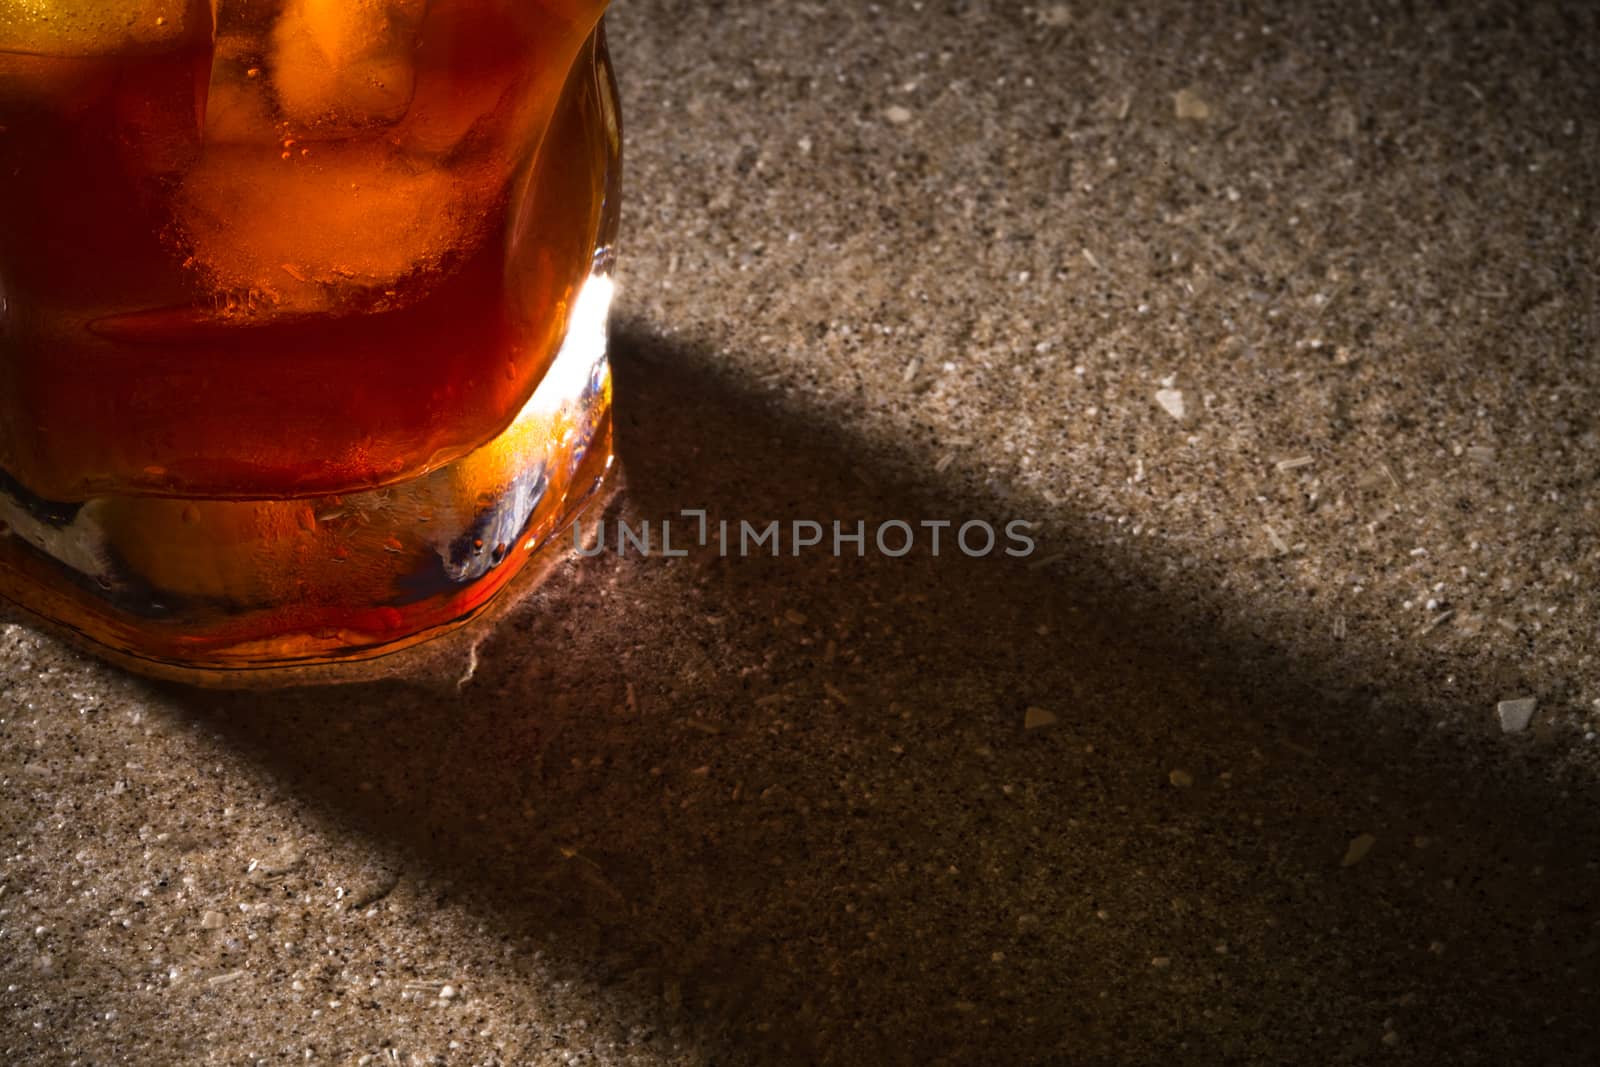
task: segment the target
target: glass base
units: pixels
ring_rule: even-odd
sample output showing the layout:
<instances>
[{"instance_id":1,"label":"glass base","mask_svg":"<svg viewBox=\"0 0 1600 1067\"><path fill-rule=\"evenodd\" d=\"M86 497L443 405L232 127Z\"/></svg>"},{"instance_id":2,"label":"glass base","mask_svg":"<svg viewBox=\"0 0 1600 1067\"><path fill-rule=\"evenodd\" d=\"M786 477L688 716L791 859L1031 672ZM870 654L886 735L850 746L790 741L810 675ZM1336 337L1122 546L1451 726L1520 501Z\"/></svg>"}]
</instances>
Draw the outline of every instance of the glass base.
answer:
<instances>
[{"instance_id":1,"label":"glass base","mask_svg":"<svg viewBox=\"0 0 1600 1067\"><path fill-rule=\"evenodd\" d=\"M563 347L530 401L501 436L454 461L406 482L370 490L312 498L245 501L108 496L70 505L42 500L0 471L0 594L92 651L143 673L202 684L247 685L339 681L373 674L341 667L399 651L459 626L482 612L520 571L543 572L566 554L559 537L581 510L601 503L613 460L605 327L613 283L597 274L579 295Z\"/></svg>"}]
</instances>

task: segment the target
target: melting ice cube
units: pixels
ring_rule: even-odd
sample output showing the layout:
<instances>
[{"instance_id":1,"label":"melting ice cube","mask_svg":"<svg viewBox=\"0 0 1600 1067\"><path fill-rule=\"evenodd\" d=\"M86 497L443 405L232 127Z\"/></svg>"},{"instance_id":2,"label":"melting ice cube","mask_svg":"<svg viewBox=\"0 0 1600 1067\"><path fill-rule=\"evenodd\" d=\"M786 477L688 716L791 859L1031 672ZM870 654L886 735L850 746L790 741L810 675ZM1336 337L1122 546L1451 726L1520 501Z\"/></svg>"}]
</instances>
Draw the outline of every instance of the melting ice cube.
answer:
<instances>
[{"instance_id":1,"label":"melting ice cube","mask_svg":"<svg viewBox=\"0 0 1600 1067\"><path fill-rule=\"evenodd\" d=\"M290 0L272 34L271 75L284 116L299 123L356 127L397 121L407 111L415 86L414 50L417 30L425 11L424 0Z\"/></svg>"}]
</instances>

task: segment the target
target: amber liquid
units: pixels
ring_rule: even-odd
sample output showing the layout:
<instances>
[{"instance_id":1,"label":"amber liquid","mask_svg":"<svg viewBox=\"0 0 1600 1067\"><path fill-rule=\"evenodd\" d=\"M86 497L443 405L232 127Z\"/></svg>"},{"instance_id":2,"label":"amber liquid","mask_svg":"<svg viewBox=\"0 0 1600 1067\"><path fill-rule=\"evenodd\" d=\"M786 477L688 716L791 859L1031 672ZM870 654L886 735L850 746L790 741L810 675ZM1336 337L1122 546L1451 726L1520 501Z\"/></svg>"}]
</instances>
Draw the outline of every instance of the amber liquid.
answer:
<instances>
[{"instance_id":1,"label":"amber liquid","mask_svg":"<svg viewBox=\"0 0 1600 1067\"><path fill-rule=\"evenodd\" d=\"M414 96L399 121L325 131L269 114L234 142L208 140L213 67L244 66L270 93L272 44L267 34L219 38L227 55L214 55L211 33L158 54L81 58L0 54L0 285L8 307L0 340L0 467L41 497L69 502L111 492L255 499L337 492L395 482L458 457L503 430L536 386L561 338L573 293L588 274L605 195L606 134L589 121L568 78L592 25L578 4L434 3L417 33ZM427 227L433 213L451 214L448 225L396 237L392 228ZM296 256L302 240L318 245L309 257Z\"/></svg>"},{"instance_id":2,"label":"amber liquid","mask_svg":"<svg viewBox=\"0 0 1600 1067\"><path fill-rule=\"evenodd\" d=\"M214 26L208 0L196 0L183 39L89 58L0 52L0 487L41 517L76 515L103 538L107 572L75 571L0 527L0 592L125 659L151 664L227 669L322 661L400 646L477 612L571 514L609 466L609 385L576 409L529 418L530 402L568 333L579 291L607 258L616 225L619 134L608 61L595 23L603 4L576 0L402 0L420 18L385 31L404 48L372 59L345 83L325 81L284 15L298 0L224 0Z\"/></svg>"}]
</instances>

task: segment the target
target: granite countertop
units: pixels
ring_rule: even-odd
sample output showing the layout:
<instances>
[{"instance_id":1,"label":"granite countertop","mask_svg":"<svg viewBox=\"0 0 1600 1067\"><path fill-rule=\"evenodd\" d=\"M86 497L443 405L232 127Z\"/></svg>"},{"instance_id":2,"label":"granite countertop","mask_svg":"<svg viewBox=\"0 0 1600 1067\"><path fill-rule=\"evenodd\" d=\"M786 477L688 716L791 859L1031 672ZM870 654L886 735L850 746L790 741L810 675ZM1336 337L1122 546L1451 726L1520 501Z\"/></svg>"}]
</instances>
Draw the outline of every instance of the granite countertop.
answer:
<instances>
[{"instance_id":1,"label":"granite countertop","mask_svg":"<svg viewBox=\"0 0 1600 1067\"><path fill-rule=\"evenodd\" d=\"M1026 559L911 556L597 556L567 563L475 649L410 682L261 694L201 692L125 677L17 623L0 633L0 1059L9 1064L1102 1063L1589 1062L1600 1025L1596 516L1600 28L1591 5L920 3L721 3L626 0L609 19L628 123L625 234L615 346L624 518L659 520L693 507L730 520L1031 520L1038 550Z\"/></svg>"}]
</instances>

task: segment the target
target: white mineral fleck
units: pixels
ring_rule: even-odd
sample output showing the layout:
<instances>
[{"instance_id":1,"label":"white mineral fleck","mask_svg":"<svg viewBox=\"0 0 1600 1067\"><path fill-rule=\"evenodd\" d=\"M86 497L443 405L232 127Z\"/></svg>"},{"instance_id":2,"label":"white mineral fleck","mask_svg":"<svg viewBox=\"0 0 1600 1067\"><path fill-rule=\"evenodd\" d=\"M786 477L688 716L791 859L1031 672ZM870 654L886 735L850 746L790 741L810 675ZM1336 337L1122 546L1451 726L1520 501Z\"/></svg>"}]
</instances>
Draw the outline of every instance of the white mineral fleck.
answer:
<instances>
[{"instance_id":1,"label":"white mineral fleck","mask_svg":"<svg viewBox=\"0 0 1600 1067\"><path fill-rule=\"evenodd\" d=\"M1157 391L1155 398L1158 404L1172 417L1180 420L1185 417L1185 404L1183 391L1175 389L1168 388Z\"/></svg>"},{"instance_id":2,"label":"white mineral fleck","mask_svg":"<svg viewBox=\"0 0 1600 1067\"><path fill-rule=\"evenodd\" d=\"M1529 697L1499 701L1497 708L1497 715L1502 731L1506 733L1513 733L1525 730L1531 721L1537 706L1536 698Z\"/></svg>"}]
</instances>

